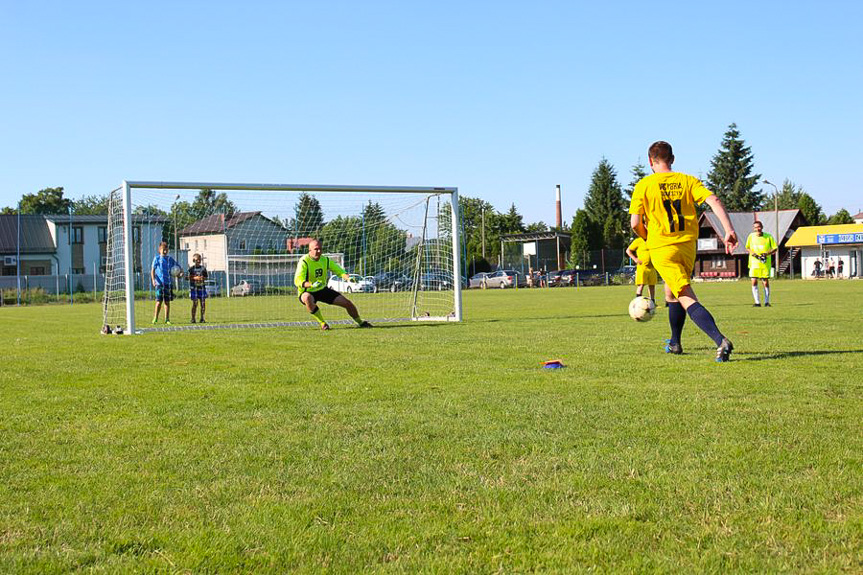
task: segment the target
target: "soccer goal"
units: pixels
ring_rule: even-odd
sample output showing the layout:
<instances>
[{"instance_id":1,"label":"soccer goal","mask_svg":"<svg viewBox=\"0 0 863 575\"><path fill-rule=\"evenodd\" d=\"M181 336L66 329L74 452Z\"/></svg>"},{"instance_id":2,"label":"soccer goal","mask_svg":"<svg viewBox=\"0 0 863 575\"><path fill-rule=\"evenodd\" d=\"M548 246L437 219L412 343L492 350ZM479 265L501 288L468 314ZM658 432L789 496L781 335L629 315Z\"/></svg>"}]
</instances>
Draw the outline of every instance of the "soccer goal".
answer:
<instances>
[{"instance_id":1,"label":"soccer goal","mask_svg":"<svg viewBox=\"0 0 863 575\"><path fill-rule=\"evenodd\" d=\"M109 195L109 219L101 247L106 277L103 305L103 330L128 334L156 331L248 327L317 325L299 301L293 277L311 239L321 240L324 255L338 264L352 276L347 282L333 275L326 284L351 299L364 319L374 322L455 321L462 320L458 188L336 186L126 181ZM164 309L157 323L152 323L157 296L150 271L161 241L167 243L169 253L186 272L198 254L208 272L204 285L207 323L192 322L189 275L174 280L169 325L164 322ZM322 306L328 324L352 323L342 308Z\"/></svg>"}]
</instances>

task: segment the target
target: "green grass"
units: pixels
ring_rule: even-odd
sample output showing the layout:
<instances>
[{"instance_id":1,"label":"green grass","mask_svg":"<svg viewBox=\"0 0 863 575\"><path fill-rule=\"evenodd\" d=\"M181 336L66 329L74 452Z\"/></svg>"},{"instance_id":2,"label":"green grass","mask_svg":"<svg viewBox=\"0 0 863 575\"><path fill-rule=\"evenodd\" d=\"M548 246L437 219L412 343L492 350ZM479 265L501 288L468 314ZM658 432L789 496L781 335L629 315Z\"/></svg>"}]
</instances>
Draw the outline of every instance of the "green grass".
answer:
<instances>
[{"instance_id":1,"label":"green grass","mask_svg":"<svg viewBox=\"0 0 863 575\"><path fill-rule=\"evenodd\" d=\"M714 345L689 322L684 333L685 356L673 357L661 353L668 326L664 307L651 324L634 324L625 313L633 289L620 287L465 293L465 323L395 326L364 330L339 326L327 334L310 328L154 333L136 337L98 336L100 310L94 305L0 308L3 364L0 376L0 572L364 572L625 571L706 572L750 571L863 572L863 282L785 282L774 284L772 308L752 309L748 283L697 285L697 292L736 347L730 364L714 364ZM569 368L543 371L540 361L560 358ZM326 308L327 318L339 318L341 310Z\"/></svg>"}]
</instances>

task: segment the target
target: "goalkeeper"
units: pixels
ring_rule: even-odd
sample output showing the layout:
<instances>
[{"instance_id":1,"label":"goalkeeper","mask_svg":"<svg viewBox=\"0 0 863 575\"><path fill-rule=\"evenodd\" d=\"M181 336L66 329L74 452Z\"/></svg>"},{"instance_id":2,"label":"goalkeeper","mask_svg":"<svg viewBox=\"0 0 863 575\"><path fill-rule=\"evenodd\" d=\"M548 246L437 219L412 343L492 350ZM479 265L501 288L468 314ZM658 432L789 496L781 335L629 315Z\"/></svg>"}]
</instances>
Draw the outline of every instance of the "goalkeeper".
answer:
<instances>
[{"instance_id":1,"label":"goalkeeper","mask_svg":"<svg viewBox=\"0 0 863 575\"><path fill-rule=\"evenodd\" d=\"M774 238L769 234L763 232L763 223L757 220L753 224L753 232L749 234L745 246L749 254L749 274L751 279L754 307L760 307L758 284L760 278L764 289L764 307L770 307L770 284L769 280L772 263L772 255L777 252L777 245Z\"/></svg>"},{"instance_id":2,"label":"goalkeeper","mask_svg":"<svg viewBox=\"0 0 863 575\"><path fill-rule=\"evenodd\" d=\"M294 279L294 284L298 288L299 300L319 323L322 331L330 330L330 326L325 321L317 304L321 302L345 308L353 320L362 328L368 328L373 327L370 323L361 319L355 305L340 293L326 286L327 278L330 271L346 280L350 280L348 274L336 263L326 256L322 256L322 248L320 240L314 238L308 245L309 252L300 261Z\"/></svg>"}]
</instances>

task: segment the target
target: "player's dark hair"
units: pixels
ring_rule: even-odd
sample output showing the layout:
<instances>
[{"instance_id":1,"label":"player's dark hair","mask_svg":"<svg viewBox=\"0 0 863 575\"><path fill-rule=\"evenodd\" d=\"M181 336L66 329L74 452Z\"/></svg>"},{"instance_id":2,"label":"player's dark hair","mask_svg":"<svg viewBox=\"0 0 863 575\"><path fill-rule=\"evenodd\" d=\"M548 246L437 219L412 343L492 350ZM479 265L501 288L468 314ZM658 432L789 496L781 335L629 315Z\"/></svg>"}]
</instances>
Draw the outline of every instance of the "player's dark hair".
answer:
<instances>
[{"instance_id":1,"label":"player's dark hair","mask_svg":"<svg viewBox=\"0 0 863 575\"><path fill-rule=\"evenodd\" d=\"M674 158L672 147L668 142L662 141L657 141L650 146L648 152L648 156L655 161L659 161L669 165L673 164Z\"/></svg>"},{"instance_id":2,"label":"player's dark hair","mask_svg":"<svg viewBox=\"0 0 863 575\"><path fill-rule=\"evenodd\" d=\"M161 249L163 247L167 248L168 246L167 242L165 241L161 241L159 245L159 249Z\"/></svg>"},{"instance_id":3,"label":"player's dark hair","mask_svg":"<svg viewBox=\"0 0 863 575\"><path fill-rule=\"evenodd\" d=\"M753 222L753 226L757 224L763 228L763 224L760 220L756 220Z\"/></svg>"}]
</instances>

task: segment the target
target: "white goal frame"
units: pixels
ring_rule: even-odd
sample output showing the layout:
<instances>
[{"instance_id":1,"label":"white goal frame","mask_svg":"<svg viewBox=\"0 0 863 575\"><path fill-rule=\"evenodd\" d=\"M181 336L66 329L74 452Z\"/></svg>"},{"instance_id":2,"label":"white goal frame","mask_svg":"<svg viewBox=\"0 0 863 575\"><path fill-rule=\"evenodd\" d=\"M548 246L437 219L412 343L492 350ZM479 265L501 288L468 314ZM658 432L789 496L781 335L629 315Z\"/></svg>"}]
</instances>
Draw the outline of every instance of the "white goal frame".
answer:
<instances>
[{"instance_id":1,"label":"white goal frame","mask_svg":"<svg viewBox=\"0 0 863 575\"><path fill-rule=\"evenodd\" d=\"M124 269L125 287L125 305L126 327L122 332L127 335L133 335L141 332L135 329L135 307L133 257L133 216L132 189L200 190L204 188L215 191L299 192L314 193L352 193L442 195L450 195L454 313L446 317L413 317L412 320L425 321L463 321L462 300L461 240L460 231L459 199L457 187L419 187L319 185L195 182L144 181L124 180L121 185L122 203L122 219L124 242L123 251L126 264Z\"/></svg>"}]
</instances>

